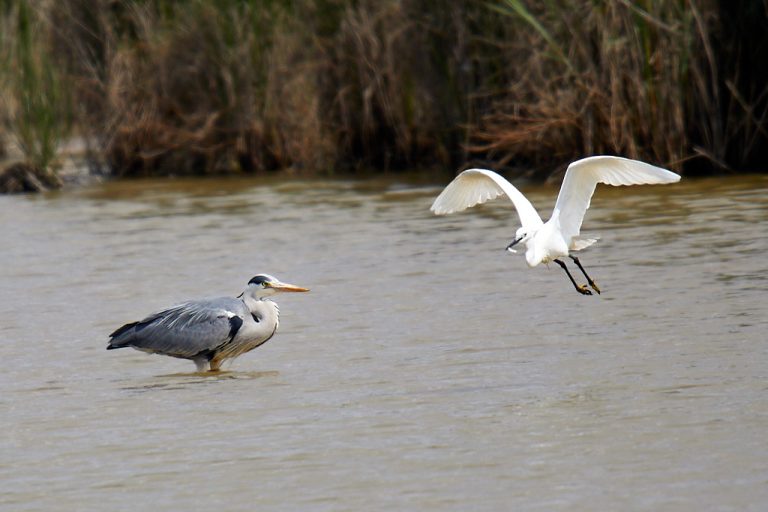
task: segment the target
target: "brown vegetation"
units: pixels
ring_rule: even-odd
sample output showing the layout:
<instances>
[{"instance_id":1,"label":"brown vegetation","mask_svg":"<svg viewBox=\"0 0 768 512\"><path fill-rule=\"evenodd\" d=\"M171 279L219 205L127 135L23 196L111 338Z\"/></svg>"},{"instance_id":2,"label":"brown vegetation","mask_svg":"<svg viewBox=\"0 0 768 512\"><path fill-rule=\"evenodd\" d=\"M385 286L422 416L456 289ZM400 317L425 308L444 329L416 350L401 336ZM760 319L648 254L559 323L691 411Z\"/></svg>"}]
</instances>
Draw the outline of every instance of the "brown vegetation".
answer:
<instances>
[{"instance_id":1,"label":"brown vegetation","mask_svg":"<svg viewBox=\"0 0 768 512\"><path fill-rule=\"evenodd\" d=\"M60 188L62 184L57 175L49 170L40 168L30 164L17 162L7 167L0 169L0 193L42 192L54 189Z\"/></svg>"},{"instance_id":2,"label":"brown vegetation","mask_svg":"<svg viewBox=\"0 0 768 512\"><path fill-rule=\"evenodd\" d=\"M768 84L764 63L768 57L768 46L762 33L768 17L768 5L761 1L667 0L653 2L565 0L554 2L510 1L467 3L438 0L300 0L295 2L227 0L178 2L171 0L61 0L34 4L39 33L35 52L56 63L56 72L67 77L67 91L73 99L75 125L114 175L207 174L291 169L294 173L325 173L363 169L391 170L426 166L452 170L476 159L489 165L534 168L542 178L577 157L598 153L621 154L689 172L768 169ZM29 0L4 0L3 27L21 34L17 21ZM2 65L14 75L23 59L7 55ZM7 115L12 133L16 114Z\"/></svg>"}]
</instances>

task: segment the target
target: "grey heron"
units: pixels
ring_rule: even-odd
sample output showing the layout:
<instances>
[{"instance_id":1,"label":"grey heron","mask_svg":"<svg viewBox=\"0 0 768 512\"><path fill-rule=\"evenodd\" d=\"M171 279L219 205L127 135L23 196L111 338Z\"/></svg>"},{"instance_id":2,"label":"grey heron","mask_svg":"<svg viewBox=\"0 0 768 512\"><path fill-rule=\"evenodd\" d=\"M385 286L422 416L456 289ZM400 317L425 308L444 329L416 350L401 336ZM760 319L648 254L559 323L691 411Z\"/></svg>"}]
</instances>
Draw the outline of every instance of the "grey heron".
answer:
<instances>
[{"instance_id":1,"label":"grey heron","mask_svg":"<svg viewBox=\"0 0 768 512\"><path fill-rule=\"evenodd\" d=\"M640 161L612 156L594 156L572 162L568 167L550 219L545 224L527 198L505 179L493 171L482 169L469 169L458 175L435 200L430 209L438 216L460 211L503 195L511 200L518 214L521 226L516 232L514 239L507 247L508 252L516 252L512 247L521 242L526 245L525 257L529 267L553 261L563 269L578 292L584 295L593 294L586 286L577 284L561 257L570 257L583 273L590 287L599 294L601 290L585 271L578 258L570 254L592 246L598 239L579 236L581 225L598 182L615 186L626 185L677 183L681 177L675 173Z\"/></svg>"},{"instance_id":2,"label":"grey heron","mask_svg":"<svg viewBox=\"0 0 768 512\"><path fill-rule=\"evenodd\" d=\"M126 324L114 331L111 335L107 350L129 347L145 352L192 360L199 371L204 371L207 365L211 371L218 371L225 360L232 359L256 348L272 338L279 326L279 307L267 298L279 292L308 292L307 288L284 283L267 274L260 274L252 278L243 292L237 297L223 297L185 302L150 315L139 321Z\"/></svg>"}]
</instances>

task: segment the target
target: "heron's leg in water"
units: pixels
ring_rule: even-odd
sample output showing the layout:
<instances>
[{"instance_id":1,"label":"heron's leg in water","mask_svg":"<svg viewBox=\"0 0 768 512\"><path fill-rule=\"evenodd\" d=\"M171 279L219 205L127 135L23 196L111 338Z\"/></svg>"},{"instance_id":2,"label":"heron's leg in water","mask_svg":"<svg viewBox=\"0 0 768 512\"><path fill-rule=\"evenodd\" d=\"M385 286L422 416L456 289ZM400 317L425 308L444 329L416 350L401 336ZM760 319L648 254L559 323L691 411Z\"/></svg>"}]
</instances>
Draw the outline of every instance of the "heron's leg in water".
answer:
<instances>
[{"instance_id":1,"label":"heron's leg in water","mask_svg":"<svg viewBox=\"0 0 768 512\"><path fill-rule=\"evenodd\" d=\"M578 292L584 295L592 295L591 291L587 287L586 285L578 285L572 276L564 262L558 259L553 259L566 273L572 283Z\"/></svg>"},{"instance_id":2,"label":"heron's leg in water","mask_svg":"<svg viewBox=\"0 0 768 512\"><path fill-rule=\"evenodd\" d=\"M206 358L197 358L192 360L195 363L197 372L205 372L208 365L208 359Z\"/></svg>"},{"instance_id":3,"label":"heron's leg in water","mask_svg":"<svg viewBox=\"0 0 768 512\"><path fill-rule=\"evenodd\" d=\"M600 295L601 291L596 284L590 277L586 272L582 265L577 257L572 256L568 256L574 261L581 271L586 278L590 287L593 288Z\"/></svg>"},{"instance_id":4,"label":"heron's leg in water","mask_svg":"<svg viewBox=\"0 0 768 512\"><path fill-rule=\"evenodd\" d=\"M220 367L224 360L216 358L214 354L206 353L205 354L200 354L199 356L191 360L195 363L197 372L201 373L210 371L215 372L219 371Z\"/></svg>"}]
</instances>

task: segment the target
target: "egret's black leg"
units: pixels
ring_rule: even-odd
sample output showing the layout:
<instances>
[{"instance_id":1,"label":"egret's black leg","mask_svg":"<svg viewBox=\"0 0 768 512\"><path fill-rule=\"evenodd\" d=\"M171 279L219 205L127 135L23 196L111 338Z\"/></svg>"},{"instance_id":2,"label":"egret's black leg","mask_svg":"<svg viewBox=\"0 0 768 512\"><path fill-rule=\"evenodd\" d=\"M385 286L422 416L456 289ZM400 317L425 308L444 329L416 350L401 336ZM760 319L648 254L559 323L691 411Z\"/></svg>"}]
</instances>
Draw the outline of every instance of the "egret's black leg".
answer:
<instances>
[{"instance_id":1,"label":"egret's black leg","mask_svg":"<svg viewBox=\"0 0 768 512\"><path fill-rule=\"evenodd\" d=\"M572 283L578 292L584 295L592 295L591 291L587 287L586 285L578 285L572 276L564 262L558 259L553 260L564 270Z\"/></svg>"},{"instance_id":2,"label":"egret's black leg","mask_svg":"<svg viewBox=\"0 0 768 512\"><path fill-rule=\"evenodd\" d=\"M572 256L568 256L574 261L581 271L587 280L590 287L593 288L600 295L601 291L596 284L590 277L586 272L582 265L577 257Z\"/></svg>"}]
</instances>

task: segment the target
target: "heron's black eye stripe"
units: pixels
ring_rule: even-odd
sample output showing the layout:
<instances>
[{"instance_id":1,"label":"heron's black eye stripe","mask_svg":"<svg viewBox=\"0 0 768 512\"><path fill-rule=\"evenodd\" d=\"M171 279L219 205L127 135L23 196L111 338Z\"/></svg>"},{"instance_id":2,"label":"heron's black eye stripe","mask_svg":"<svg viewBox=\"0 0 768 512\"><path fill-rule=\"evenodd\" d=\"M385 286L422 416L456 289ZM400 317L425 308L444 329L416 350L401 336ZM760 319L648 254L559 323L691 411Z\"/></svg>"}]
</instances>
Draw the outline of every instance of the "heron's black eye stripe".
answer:
<instances>
[{"instance_id":1,"label":"heron's black eye stripe","mask_svg":"<svg viewBox=\"0 0 768 512\"><path fill-rule=\"evenodd\" d=\"M249 285L250 284L262 285L268 281L267 277L261 276L255 276L249 281Z\"/></svg>"},{"instance_id":2,"label":"heron's black eye stripe","mask_svg":"<svg viewBox=\"0 0 768 512\"><path fill-rule=\"evenodd\" d=\"M260 322L260 320L256 315L252 313L252 316L255 322L258 323Z\"/></svg>"}]
</instances>

